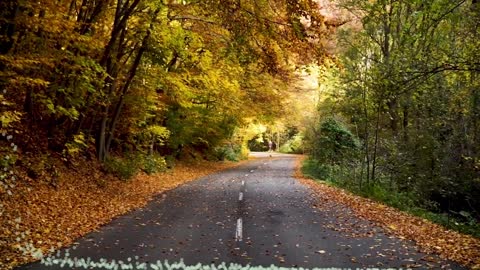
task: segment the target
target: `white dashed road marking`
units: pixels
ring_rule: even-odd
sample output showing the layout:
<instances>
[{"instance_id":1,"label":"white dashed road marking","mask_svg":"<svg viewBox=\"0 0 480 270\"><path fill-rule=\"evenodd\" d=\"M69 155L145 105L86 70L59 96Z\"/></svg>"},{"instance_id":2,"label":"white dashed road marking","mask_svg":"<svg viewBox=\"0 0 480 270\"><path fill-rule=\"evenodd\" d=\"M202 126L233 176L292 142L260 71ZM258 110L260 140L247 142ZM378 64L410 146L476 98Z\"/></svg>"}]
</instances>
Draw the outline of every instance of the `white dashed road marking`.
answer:
<instances>
[{"instance_id":1,"label":"white dashed road marking","mask_svg":"<svg viewBox=\"0 0 480 270\"><path fill-rule=\"evenodd\" d=\"M242 234L243 232L242 231L243 229L242 218L238 218L240 219L237 219L237 224L236 229L235 238L237 242L241 242L243 237Z\"/></svg>"},{"instance_id":2,"label":"white dashed road marking","mask_svg":"<svg viewBox=\"0 0 480 270\"><path fill-rule=\"evenodd\" d=\"M240 192L239 195L239 201L242 201L243 199L243 192Z\"/></svg>"}]
</instances>

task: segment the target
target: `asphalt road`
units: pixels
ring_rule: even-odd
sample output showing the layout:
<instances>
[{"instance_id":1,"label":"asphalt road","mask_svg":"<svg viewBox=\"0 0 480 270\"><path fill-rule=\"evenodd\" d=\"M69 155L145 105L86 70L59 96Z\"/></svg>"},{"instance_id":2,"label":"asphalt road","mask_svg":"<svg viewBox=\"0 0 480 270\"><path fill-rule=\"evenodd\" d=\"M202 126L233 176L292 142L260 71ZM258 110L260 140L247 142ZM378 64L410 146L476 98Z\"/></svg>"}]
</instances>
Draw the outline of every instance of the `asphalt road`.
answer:
<instances>
[{"instance_id":1,"label":"asphalt road","mask_svg":"<svg viewBox=\"0 0 480 270\"><path fill-rule=\"evenodd\" d=\"M420 253L412 242L386 235L382 229L354 216L348 208L332 203L329 211L320 211L315 206L316 202L310 190L292 177L296 156L279 154L255 153L256 159L235 168L211 175L159 195L145 207L115 219L109 224L79 240L69 250L69 258L88 258L92 261L111 260L133 261L150 263L159 260L173 262L183 260L187 265L204 264L236 263L244 265L264 266L301 267L311 268L315 267L362 268L368 267L385 268L390 267L401 268L406 266L461 269L458 265L445 261L437 262L437 257ZM36 263L24 266L18 269L62 269L59 264L48 266ZM63 258L64 250L59 256Z\"/></svg>"}]
</instances>

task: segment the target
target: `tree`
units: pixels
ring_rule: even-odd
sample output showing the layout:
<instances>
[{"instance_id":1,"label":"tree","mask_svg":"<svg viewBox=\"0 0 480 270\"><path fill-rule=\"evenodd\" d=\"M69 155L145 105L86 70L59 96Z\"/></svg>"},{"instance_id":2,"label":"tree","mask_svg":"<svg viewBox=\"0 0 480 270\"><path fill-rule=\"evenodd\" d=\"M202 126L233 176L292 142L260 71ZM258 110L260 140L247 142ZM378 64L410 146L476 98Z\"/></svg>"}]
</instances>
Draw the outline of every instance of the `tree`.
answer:
<instances>
[{"instance_id":1,"label":"tree","mask_svg":"<svg viewBox=\"0 0 480 270\"><path fill-rule=\"evenodd\" d=\"M316 60L325 55L320 42L327 29L314 1L180 1L122 0L110 1L71 0L38 2L2 1L0 26L1 44L0 64L1 84L8 91L2 98L11 105L5 113L21 116L19 130L28 138L20 148L30 152L65 151L65 146L82 135L89 148L94 141L96 159L103 161L112 153L121 153L127 150L146 151L137 146L150 127L164 126L172 135L166 144L152 147L167 154L189 149L206 153L233 136L236 130L245 124L247 118L271 118L282 111L285 87L291 82L296 67L304 62Z\"/></svg>"},{"instance_id":2,"label":"tree","mask_svg":"<svg viewBox=\"0 0 480 270\"><path fill-rule=\"evenodd\" d=\"M478 155L478 107L478 64L471 54L478 54L479 34L475 17L475 4L468 1L385 1L372 2L358 1L343 1L341 5L355 15L354 27L346 28L339 36L339 43L344 49L340 51L340 60L337 65L339 70L339 92L345 93L336 98L338 106L333 108L335 115L349 120L349 124L357 130L363 146L362 168L363 176L359 178L358 185L364 180L369 184L383 185L395 191L415 194L419 203L435 211L466 211L478 214L478 200L473 199L479 195L478 172L475 165Z\"/></svg>"}]
</instances>

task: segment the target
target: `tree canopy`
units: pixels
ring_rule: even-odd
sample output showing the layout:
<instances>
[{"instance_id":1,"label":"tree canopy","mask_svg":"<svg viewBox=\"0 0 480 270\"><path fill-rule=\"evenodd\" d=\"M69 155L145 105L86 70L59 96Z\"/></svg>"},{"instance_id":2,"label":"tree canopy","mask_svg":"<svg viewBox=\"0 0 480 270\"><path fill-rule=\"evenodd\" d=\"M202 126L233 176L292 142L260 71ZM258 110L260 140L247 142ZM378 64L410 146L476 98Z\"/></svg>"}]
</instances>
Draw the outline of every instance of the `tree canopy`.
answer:
<instances>
[{"instance_id":1,"label":"tree canopy","mask_svg":"<svg viewBox=\"0 0 480 270\"><path fill-rule=\"evenodd\" d=\"M324 70L321 76L324 85L318 109L321 120L332 117L345 124L361 142L361 148L341 165L340 174L329 176L346 185L361 189L373 186L385 188L389 192L405 195L406 201L394 202L401 207L407 205L422 206L435 212L456 216L465 221L474 224L479 217L480 199L480 128L479 76L480 68L478 58L480 52L479 7L477 1L393 1L387 0L371 1L339 0L339 7L346 11L348 23L337 32L337 60L332 67ZM322 143L314 139L312 143Z\"/></svg>"},{"instance_id":2,"label":"tree canopy","mask_svg":"<svg viewBox=\"0 0 480 270\"><path fill-rule=\"evenodd\" d=\"M328 30L314 0L290 1L210 1L134 0L98 1L88 0L44 1L27 1L7 0L0 3L0 88L4 89L0 98L4 105L1 110L2 131L19 133L19 145L24 153L55 151L63 154L66 160L73 154L93 154L102 162L114 152L121 153L130 151L157 152L163 155L176 155L191 151L207 153L229 140L243 126L248 125L247 119L274 115L282 110L283 92L296 67L307 61L317 61L326 55L319 42Z\"/></svg>"}]
</instances>

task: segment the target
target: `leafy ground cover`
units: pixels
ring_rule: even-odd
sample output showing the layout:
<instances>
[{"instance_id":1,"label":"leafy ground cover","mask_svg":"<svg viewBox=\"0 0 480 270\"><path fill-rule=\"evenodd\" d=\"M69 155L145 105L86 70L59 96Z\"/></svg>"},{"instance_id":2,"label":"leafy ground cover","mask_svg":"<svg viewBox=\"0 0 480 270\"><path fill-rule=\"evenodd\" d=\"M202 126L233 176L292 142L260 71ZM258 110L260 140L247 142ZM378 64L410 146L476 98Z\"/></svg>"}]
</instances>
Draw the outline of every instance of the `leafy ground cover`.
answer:
<instances>
[{"instance_id":1,"label":"leafy ground cover","mask_svg":"<svg viewBox=\"0 0 480 270\"><path fill-rule=\"evenodd\" d=\"M309 158L302 164L302 170L305 175L314 179L323 179L327 184L348 190L357 195L381 202L387 205L416 216L424 218L450 229L479 238L480 238L480 224L471 212L461 211L457 212L452 210L448 211L442 211L435 207L435 202L430 201L420 194L411 192L401 192L391 187L391 183L378 181L374 184L364 184L362 187L353 181L354 176L349 172L356 170L349 167L337 166L327 166L319 162Z\"/></svg>"},{"instance_id":2,"label":"leafy ground cover","mask_svg":"<svg viewBox=\"0 0 480 270\"><path fill-rule=\"evenodd\" d=\"M480 239L451 230L445 228L426 219L403 212L397 209L376 201L356 195L338 187L332 186L323 181L315 180L304 175L301 168L304 159L299 159L295 174L297 178L310 187L317 196L319 208L326 207L329 202L336 202L352 209L357 216L368 220L383 228L388 232L400 238L412 240L418 245L420 251L431 254L439 254L441 258L452 260L473 269L480 269Z\"/></svg>"},{"instance_id":3,"label":"leafy ground cover","mask_svg":"<svg viewBox=\"0 0 480 270\"><path fill-rule=\"evenodd\" d=\"M24 181L16 187L16 192L1 202L4 208L4 213L0 217L0 224L2 228L0 232L0 269L9 269L13 267L34 260L31 256L25 256L21 250L31 250L32 246L44 252L52 248L57 248L71 244L74 240L94 230L107 223L115 217L126 213L136 208L144 206L153 196L176 187L181 184L226 168L234 166L240 163L195 161L194 163L183 162L176 165L174 169L163 173L149 175L142 173L129 181L122 181L104 173L92 163L81 164L77 170L65 168L60 170L58 179L55 184L31 180L25 175L21 177Z\"/></svg>"}]
</instances>

